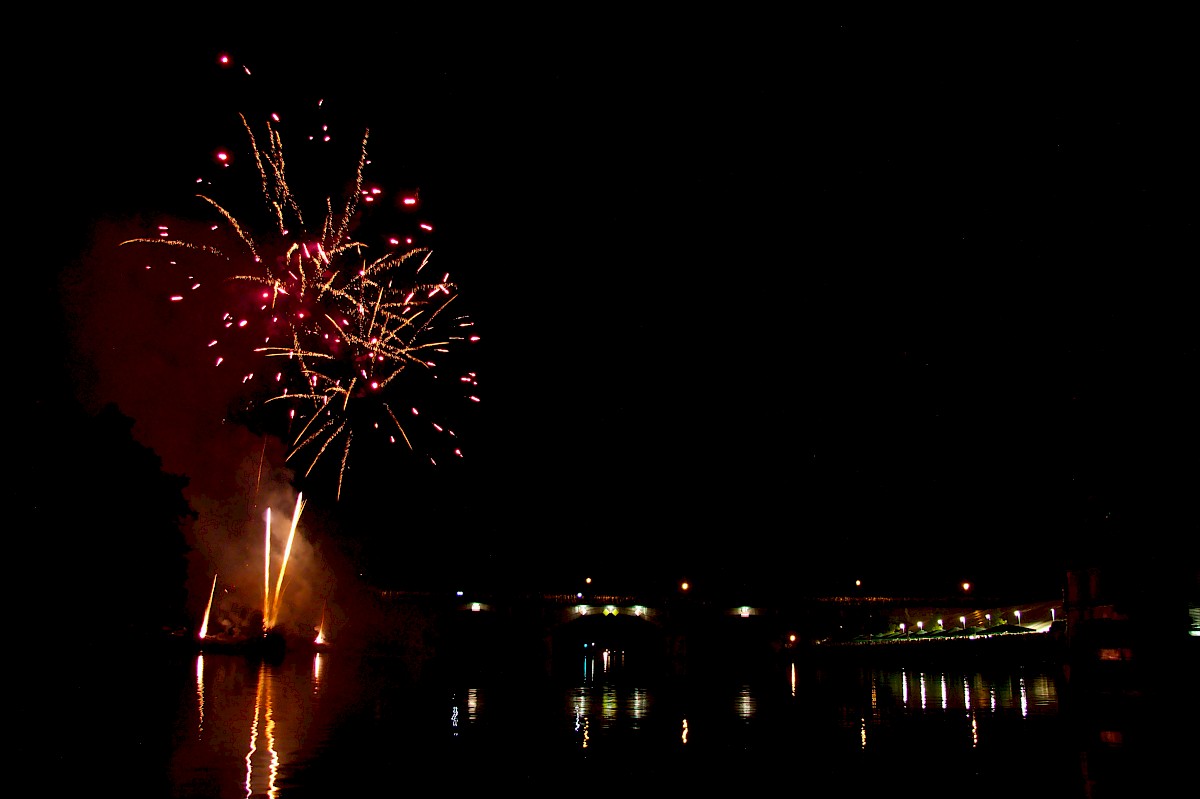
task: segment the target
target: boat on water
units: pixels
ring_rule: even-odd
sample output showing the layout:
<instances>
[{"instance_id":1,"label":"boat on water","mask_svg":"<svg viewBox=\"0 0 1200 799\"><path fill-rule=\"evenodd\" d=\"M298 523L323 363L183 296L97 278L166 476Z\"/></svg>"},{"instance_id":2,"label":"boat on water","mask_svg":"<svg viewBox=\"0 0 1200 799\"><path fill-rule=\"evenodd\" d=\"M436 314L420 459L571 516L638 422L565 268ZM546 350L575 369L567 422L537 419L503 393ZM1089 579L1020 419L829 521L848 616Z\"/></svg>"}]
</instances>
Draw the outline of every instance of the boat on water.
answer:
<instances>
[{"instance_id":1,"label":"boat on water","mask_svg":"<svg viewBox=\"0 0 1200 799\"><path fill-rule=\"evenodd\" d=\"M257 655L282 654L287 648L287 640L283 635L270 632L254 635L223 634L197 637L194 645L199 652L211 654L215 653Z\"/></svg>"},{"instance_id":2,"label":"boat on water","mask_svg":"<svg viewBox=\"0 0 1200 799\"><path fill-rule=\"evenodd\" d=\"M273 629L257 635L237 635L223 634L196 638L195 645L198 652L210 654L240 654L259 657L280 657L290 651L312 652L325 650L329 646L320 635L315 639L307 639L288 634L278 629Z\"/></svg>"}]
</instances>

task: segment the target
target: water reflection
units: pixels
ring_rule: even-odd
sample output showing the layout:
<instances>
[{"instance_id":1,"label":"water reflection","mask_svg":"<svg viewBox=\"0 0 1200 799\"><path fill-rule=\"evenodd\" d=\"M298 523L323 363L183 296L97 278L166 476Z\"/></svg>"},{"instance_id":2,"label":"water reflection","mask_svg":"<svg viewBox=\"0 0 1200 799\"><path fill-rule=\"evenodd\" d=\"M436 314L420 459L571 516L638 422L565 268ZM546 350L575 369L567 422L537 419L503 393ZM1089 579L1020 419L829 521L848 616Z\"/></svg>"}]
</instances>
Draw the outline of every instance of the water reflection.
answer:
<instances>
[{"instance_id":1,"label":"water reflection","mask_svg":"<svg viewBox=\"0 0 1200 799\"><path fill-rule=\"evenodd\" d=\"M748 721L752 719L756 711L756 700L749 685L742 685L739 690L735 700L735 706L738 716L744 721Z\"/></svg>"},{"instance_id":2,"label":"water reflection","mask_svg":"<svg viewBox=\"0 0 1200 799\"><path fill-rule=\"evenodd\" d=\"M567 695L571 724L574 730L583 732L585 742L587 731L593 726L602 729L620 728L631 730L639 729L650 708L650 695L647 688L636 686L620 688L612 684L593 685L585 684L570 689Z\"/></svg>"},{"instance_id":3,"label":"water reflection","mask_svg":"<svg viewBox=\"0 0 1200 799\"><path fill-rule=\"evenodd\" d=\"M1021 671L999 675L990 675L979 672L944 672L908 671L902 668L894 671L877 670L867 673L871 709L878 712L881 700L886 704L894 697L897 704L907 707L914 703L920 710L927 711L935 708L942 711L958 709L998 711L1002 707L1018 710L1023 717L1043 711L1057 712L1059 700L1054 676L1043 672L1030 676Z\"/></svg>"},{"instance_id":4,"label":"water reflection","mask_svg":"<svg viewBox=\"0 0 1200 799\"><path fill-rule=\"evenodd\" d=\"M233 655L196 655L195 660L194 706L182 721L194 731L178 741L171 770L180 795L211 796L280 797L280 777L301 750L313 719L318 717L322 691L325 655L318 653L309 658L297 657L276 663Z\"/></svg>"},{"instance_id":5,"label":"water reflection","mask_svg":"<svg viewBox=\"0 0 1200 799\"><path fill-rule=\"evenodd\" d=\"M1061 677L1053 668L943 669L780 663L776 670L732 678L644 679L632 672L626 651L600 649L586 653L562 679L512 680L481 669L482 677L463 680L412 679L394 658L328 652L265 662L226 653L191 656L156 668L152 684L132 669L107 687L116 695L150 691L140 712L131 706L128 735L113 727L112 745L164 737L164 780L171 787L148 795L216 799L298 799L305 796L395 794L401 773L406 790L422 790L486 775L489 787L545 779L563 783L619 768L633 780L681 780L699 789L743 773L788 768L814 786L848 773L871 781L924 771L940 775L930 794L945 785L975 797L1034 778L1054 796L1080 796L1121 778L1114 769L1151 733L1127 713L1097 713L1091 704L1068 715ZM128 754L97 752L92 774L116 785L137 781L112 776L112 769L135 768ZM82 736L59 748L79 763L95 739ZM843 785L840 795L870 795L864 784L862 793ZM150 773L143 746L137 769ZM444 772L433 763L453 764Z\"/></svg>"}]
</instances>

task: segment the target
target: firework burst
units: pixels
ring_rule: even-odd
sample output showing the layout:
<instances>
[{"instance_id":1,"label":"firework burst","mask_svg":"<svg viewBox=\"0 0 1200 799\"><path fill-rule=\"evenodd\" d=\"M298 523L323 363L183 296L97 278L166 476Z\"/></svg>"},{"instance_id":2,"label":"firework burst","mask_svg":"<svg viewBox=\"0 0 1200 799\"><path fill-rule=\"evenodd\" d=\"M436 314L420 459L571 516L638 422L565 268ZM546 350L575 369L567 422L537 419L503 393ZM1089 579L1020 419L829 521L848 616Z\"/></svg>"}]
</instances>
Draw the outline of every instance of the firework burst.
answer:
<instances>
[{"instance_id":1,"label":"firework burst","mask_svg":"<svg viewBox=\"0 0 1200 799\"><path fill-rule=\"evenodd\" d=\"M448 379L441 376L460 362L458 350L479 338L471 333L473 322L457 309L458 285L433 267L431 248L414 244L411 237L379 237L386 243L380 255L358 235L367 207L378 203L382 190L365 184L369 130L360 138L353 175L337 204L328 196L316 225L307 223L303 206L289 183L278 116L268 120L258 136L244 114L239 116L264 202L257 212L267 233L258 235L210 191L196 195L216 217L201 239L173 238L164 225L157 237L134 238L121 243L166 249L191 262L220 264L231 303L214 321L218 335L205 342L216 366L235 372L247 395L244 411L289 443L288 459L308 476L320 463L334 470L339 499L353 454L367 448L399 446L436 464L442 455L462 457L453 429L445 420L448 402L475 403L476 374L462 368ZM222 166L232 166L230 155L221 154ZM186 291L171 297L181 302Z\"/></svg>"}]
</instances>

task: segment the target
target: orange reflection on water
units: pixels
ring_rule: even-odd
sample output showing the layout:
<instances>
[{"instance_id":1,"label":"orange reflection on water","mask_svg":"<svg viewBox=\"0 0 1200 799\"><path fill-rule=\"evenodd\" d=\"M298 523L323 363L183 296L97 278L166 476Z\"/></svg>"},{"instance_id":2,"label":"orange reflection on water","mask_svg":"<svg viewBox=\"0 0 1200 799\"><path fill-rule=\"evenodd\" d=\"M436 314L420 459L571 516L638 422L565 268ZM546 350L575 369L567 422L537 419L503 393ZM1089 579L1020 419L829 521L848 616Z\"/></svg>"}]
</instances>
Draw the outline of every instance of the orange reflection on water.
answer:
<instances>
[{"instance_id":1,"label":"orange reflection on water","mask_svg":"<svg viewBox=\"0 0 1200 799\"><path fill-rule=\"evenodd\" d=\"M258 688L256 694L253 720L251 725L249 749L245 758L246 766L246 796L265 795L274 799L278 796L276 785L279 763L279 758L275 743L275 723L272 698L272 681L268 679L266 663L262 663L259 667ZM262 737L264 744L263 751L259 751L258 741ZM256 763L262 767L256 774ZM260 736L260 722L262 726L262 731Z\"/></svg>"},{"instance_id":2,"label":"orange reflection on water","mask_svg":"<svg viewBox=\"0 0 1200 799\"><path fill-rule=\"evenodd\" d=\"M196 683L197 689L198 717L198 734L202 735L204 724L204 656L201 654L196 657Z\"/></svg>"},{"instance_id":3,"label":"orange reflection on water","mask_svg":"<svg viewBox=\"0 0 1200 799\"><path fill-rule=\"evenodd\" d=\"M325 653L273 661L252 659L240 654L207 654L198 654L193 663L195 684L192 729L197 730L177 747L172 768L182 782L201 780L203 794L217 799L280 798L286 770L313 730L331 663Z\"/></svg>"}]
</instances>

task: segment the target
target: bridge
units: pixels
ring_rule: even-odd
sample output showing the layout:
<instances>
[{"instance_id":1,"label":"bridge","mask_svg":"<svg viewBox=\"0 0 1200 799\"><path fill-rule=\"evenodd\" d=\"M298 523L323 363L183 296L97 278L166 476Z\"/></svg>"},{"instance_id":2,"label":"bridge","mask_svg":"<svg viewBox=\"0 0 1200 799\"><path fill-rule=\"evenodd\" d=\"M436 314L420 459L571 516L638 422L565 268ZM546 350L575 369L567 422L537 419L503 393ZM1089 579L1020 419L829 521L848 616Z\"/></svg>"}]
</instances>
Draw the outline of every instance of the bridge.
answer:
<instances>
[{"instance_id":1,"label":"bridge","mask_svg":"<svg viewBox=\"0 0 1200 799\"><path fill-rule=\"evenodd\" d=\"M762 660L804 645L885 634L916 637L1009 624L1041 631L1063 616L1062 600L1040 598L1026 601L966 595L945 597L830 596L797 598L768 605L735 604L712 597L563 593L486 594L378 591L379 606L391 620L385 626L420 630L420 646L433 647L441 655L461 663L507 651L516 660L533 661L544 671L575 667L581 657L621 657L677 672L698 659L729 659Z\"/></svg>"}]
</instances>

